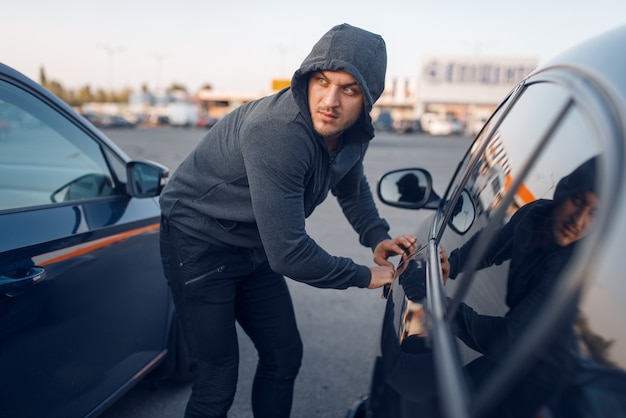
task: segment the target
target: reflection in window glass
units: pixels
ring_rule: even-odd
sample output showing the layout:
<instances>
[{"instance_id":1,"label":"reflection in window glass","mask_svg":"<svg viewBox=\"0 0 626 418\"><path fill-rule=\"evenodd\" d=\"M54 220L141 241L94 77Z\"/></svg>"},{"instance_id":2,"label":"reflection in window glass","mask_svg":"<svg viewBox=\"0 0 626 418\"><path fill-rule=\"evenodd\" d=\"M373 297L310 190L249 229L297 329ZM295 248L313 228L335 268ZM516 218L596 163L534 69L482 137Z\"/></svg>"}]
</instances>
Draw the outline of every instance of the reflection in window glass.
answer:
<instances>
[{"instance_id":1,"label":"reflection in window glass","mask_svg":"<svg viewBox=\"0 0 626 418\"><path fill-rule=\"evenodd\" d=\"M0 83L0 165L0 210L12 209L49 204L56 202L72 201L110 195L114 193L114 184L99 145L91 138L56 112L29 94L7 83Z\"/></svg>"}]
</instances>

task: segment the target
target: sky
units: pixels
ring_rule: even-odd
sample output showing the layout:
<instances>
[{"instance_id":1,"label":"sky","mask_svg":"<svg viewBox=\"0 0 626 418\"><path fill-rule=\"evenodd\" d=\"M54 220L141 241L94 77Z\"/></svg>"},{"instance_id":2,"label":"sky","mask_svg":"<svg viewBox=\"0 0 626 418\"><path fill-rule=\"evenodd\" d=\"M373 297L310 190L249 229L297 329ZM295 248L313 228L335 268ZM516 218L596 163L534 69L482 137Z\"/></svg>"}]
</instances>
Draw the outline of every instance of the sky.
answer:
<instances>
[{"instance_id":1,"label":"sky","mask_svg":"<svg viewBox=\"0 0 626 418\"><path fill-rule=\"evenodd\" d=\"M209 84L215 91L258 92L269 91L272 79L290 78L317 40L335 24L348 23L381 35L385 39L388 53L387 77L392 78L418 77L423 57L437 55L534 58L540 63L583 40L626 23L626 0L526 0L517 2L497 0L378 0L265 0L167 0L0 0L0 61L38 81L40 69L44 69L47 79L60 82L65 88L76 89L89 85L93 89L140 89L143 84L153 91L169 87L174 83L184 86L191 92Z\"/></svg>"}]
</instances>

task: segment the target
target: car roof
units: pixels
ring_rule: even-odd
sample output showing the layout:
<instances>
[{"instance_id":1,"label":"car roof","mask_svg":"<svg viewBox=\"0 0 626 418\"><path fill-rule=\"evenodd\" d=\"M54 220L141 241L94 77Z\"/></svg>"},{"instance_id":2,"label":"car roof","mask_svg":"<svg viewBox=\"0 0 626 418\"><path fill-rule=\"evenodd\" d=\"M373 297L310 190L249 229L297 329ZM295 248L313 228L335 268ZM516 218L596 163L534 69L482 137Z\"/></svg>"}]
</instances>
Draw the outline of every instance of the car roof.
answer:
<instances>
[{"instance_id":1,"label":"car roof","mask_svg":"<svg viewBox=\"0 0 626 418\"><path fill-rule=\"evenodd\" d=\"M626 44L626 24L589 39L561 53L538 67L534 74L550 69L561 67L579 72L600 85L611 95L611 99L620 107L622 122L626 111L626 55L623 48Z\"/></svg>"}]
</instances>

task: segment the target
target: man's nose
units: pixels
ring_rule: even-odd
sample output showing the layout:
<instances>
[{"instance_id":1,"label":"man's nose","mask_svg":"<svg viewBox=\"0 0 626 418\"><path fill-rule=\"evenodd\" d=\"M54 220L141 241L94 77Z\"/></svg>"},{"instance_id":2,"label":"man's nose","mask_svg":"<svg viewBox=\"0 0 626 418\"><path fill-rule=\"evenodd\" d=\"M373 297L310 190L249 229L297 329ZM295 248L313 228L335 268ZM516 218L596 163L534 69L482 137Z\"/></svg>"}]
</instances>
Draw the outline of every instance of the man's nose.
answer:
<instances>
[{"instance_id":1,"label":"man's nose","mask_svg":"<svg viewBox=\"0 0 626 418\"><path fill-rule=\"evenodd\" d=\"M584 206L573 214L573 218L576 225L582 226L590 219L591 215L591 210L588 206Z\"/></svg>"},{"instance_id":2,"label":"man's nose","mask_svg":"<svg viewBox=\"0 0 626 418\"><path fill-rule=\"evenodd\" d=\"M325 105L329 107L337 107L339 104L339 95L340 91L338 87L334 86L330 86L326 91L323 97L324 105Z\"/></svg>"}]
</instances>

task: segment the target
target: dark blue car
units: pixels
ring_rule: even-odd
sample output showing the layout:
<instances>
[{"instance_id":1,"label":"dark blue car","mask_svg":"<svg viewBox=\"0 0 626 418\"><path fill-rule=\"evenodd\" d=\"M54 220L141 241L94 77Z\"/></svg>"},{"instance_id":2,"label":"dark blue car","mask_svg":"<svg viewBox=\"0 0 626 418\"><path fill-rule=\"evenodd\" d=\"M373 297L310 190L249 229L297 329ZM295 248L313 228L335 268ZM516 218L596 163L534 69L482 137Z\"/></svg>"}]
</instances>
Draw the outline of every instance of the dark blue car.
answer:
<instances>
[{"instance_id":1,"label":"dark blue car","mask_svg":"<svg viewBox=\"0 0 626 418\"><path fill-rule=\"evenodd\" d=\"M168 177L168 169L155 163L134 161L89 122L39 85L5 65L0 64L0 245L0 417L79 417L96 415L154 369L161 367L161 376L188 379L188 360L184 346L178 335L169 291L162 271L158 244L160 211L157 198Z\"/></svg>"}]
</instances>

